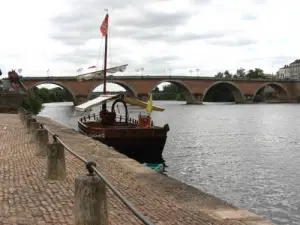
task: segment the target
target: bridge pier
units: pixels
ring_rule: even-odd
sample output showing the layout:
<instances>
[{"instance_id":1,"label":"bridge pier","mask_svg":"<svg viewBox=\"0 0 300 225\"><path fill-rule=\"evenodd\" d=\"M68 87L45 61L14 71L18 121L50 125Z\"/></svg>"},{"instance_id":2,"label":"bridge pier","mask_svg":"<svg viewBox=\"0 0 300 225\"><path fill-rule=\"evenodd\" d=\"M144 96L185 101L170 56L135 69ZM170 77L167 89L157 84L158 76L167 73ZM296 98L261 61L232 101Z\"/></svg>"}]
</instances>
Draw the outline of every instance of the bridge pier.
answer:
<instances>
[{"instance_id":1,"label":"bridge pier","mask_svg":"<svg viewBox=\"0 0 300 225\"><path fill-rule=\"evenodd\" d=\"M142 101L147 102L148 102L149 98L149 97L148 93L139 93L138 95L137 93L137 98Z\"/></svg>"},{"instance_id":2,"label":"bridge pier","mask_svg":"<svg viewBox=\"0 0 300 225\"><path fill-rule=\"evenodd\" d=\"M203 96L203 94L201 93L194 93L193 95L193 99L191 98L187 98L186 100L187 104L193 104L197 105L202 104Z\"/></svg>"},{"instance_id":3,"label":"bridge pier","mask_svg":"<svg viewBox=\"0 0 300 225\"><path fill-rule=\"evenodd\" d=\"M88 97L89 96L81 95L76 95L76 99L74 103L75 107L77 105L79 105L87 101Z\"/></svg>"},{"instance_id":4,"label":"bridge pier","mask_svg":"<svg viewBox=\"0 0 300 225\"><path fill-rule=\"evenodd\" d=\"M253 94L246 94L244 95L245 103L253 103L253 98L254 98Z\"/></svg>"}]
</instances>

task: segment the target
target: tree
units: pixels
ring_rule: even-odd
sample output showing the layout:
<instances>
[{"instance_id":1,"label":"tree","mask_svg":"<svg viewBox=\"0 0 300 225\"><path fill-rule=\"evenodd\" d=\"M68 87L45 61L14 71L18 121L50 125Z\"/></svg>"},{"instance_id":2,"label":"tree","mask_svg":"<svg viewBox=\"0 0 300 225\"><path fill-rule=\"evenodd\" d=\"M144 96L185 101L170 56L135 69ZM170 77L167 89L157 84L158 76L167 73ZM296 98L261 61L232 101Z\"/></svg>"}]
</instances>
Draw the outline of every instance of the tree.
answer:
<instances>
[{"instance_id":1,"label":"tree","mask_svg":"<svg viewBox=\"0 0 300 225\"><path fill-rule=\"evenodd\" d=\"M231 78L232 77L232 73L231 75L230 72L227 70L224 72L225 78Z\"/></svg>"},{"instance_id":2,"label":"tree","mask_svg":"<svg viewBox=\"0 0 300 225\"><path fill-rule=\"evenodd\" d=\"M246 75L245 69L243 68L241 68L236 71L236 76L239 77L245 77Z\"/></svg>"},{"instance_id":3,"label":"tree","mask_svg":"<svg viewBox=\"0 0 300 225\"><path fill-rule=\"evenodd\" d=\"M169 85L164 85L163 88L162 92L165 93L179 93L180 91L180 89L177 85L173 84L167 84Z\"/></svg>"},{"instance_id":4,"label":"tree","mask_svg":"<svg viewBox=\"0 0 300 225\"><path fill-rule=\"evenodd\" d=\"M224 74L222 72L218 72L215 76L217 78L223 78Z\"/></svg>"},{"instance_id":5,"label":"tree","mask_svg":"<svg viewBox=\"0 0 300 225\"><path fill-rule=\"evenodd\" d=\"M184 96L182 93L182 87L179 86L175 84L171 83L172 84L167 84L162 87L162 90L160 90L157 87L153 89L152 93L161 93L158 95L153 95L153 99L156 100L184 100Z\"/></svg>"},{"instance_id":6,"label":"tree","mask_svg":"<svg viewBox=\"0 0 300 225\"><path fill-rule=\"evenodd\" d=\"M178 101L182 101L185 100L183 94L182 93L178 93L176 96L176 100Z\"/></svg>"},{"instance_id":7,"label":"tree","mask_svg":"<svg viewBox=\"0 0 300 225\"><path fill-rule=\"evenodd\" d=\"M73 101L73 98L71 93L64 89L59 87L58 87L51 89L43 88L37 89L39 88L33 88L33 93L42 100L43 103L56 102L69 101Z\"/></svg>"},{"instance_id":8,"label":"tree","mask_svg":"<svg viewBox=\"0 0 300 225\"><path fill-rule=\"evenodd\" d=\"M246 75L246 77L252 79L265 78L264 72L263 70L259 68L255 68L255 69L256 70L250 69Z\"/></svg>"},{"instance_id":9,"label":"tree","mask_svg":"<svg viewBox=\"0 0 300 225\"><path fill-rule=\"evenodd\" d=\"M43 108L43 104L41 99L33 94L30 94L22 103L22 107L27 111L35 115L39 114Z\"/></svg>"},{"instance_id":10,"label":"tree","mask_svg":"<svg viewBox=\"0 0 300 225\"><path fill-rule=\"evenodd\" d=\"M160 91L158 87L155 87L152 92L155 93L159 93Z\"/></svg>"},{"instance_id":11,"label":"tree","mask_svg":"<svg viewBox=\"0 0 300 225\"><path fill-rule=\"evenodd\" d=\"M260 77L265 77L264 72L263 70L259 68L255 68L255 73Z\"/></svg>"}]
</instances>

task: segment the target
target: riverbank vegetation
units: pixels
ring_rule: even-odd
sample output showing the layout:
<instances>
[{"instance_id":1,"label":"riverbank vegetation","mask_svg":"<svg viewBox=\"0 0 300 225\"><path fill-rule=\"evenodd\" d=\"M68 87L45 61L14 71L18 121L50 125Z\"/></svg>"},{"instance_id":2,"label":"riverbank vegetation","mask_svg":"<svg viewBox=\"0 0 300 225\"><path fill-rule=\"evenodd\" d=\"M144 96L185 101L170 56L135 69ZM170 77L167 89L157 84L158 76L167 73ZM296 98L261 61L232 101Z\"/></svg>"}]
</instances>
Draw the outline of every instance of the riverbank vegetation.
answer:
<instances>
[{"instance_id":1,"label":"riverbank vegetation","mask_svg":"<svg viewBox=\"0 0 300 225\"><path fill-rule=\"evenodd\" d=\"M39 114L43 108L43 103L58 102L73 101L72 96L69 92L59 87L54 88L50 89L44 88L38 88L36 87L34 88L28 92L28 97L23 101L22 106L25 109L29 112L35 115Z\"/></svg>"},{"instance_id":2,"label":"riverbank vegetation","mask_svg":"<svg viewBox=\"0 0 300 225\"><path fill-rule=\"evenodd\" d=\"M152 92L153 100L170 100L185 101L184 96L180 87L174 84L170 83L170 84L163 85L162 89L160 90L158 87L154 88Z\"/></svg>"},{"instance_id":3,"label":"riverbank vegetation","mask_svg":"<svg viewBox=\"0 0 300 225\"><path fill-rule=\"evenodd\" d=\"M243 68L241 68L237 70L235 74L230 73L228 70L226 70L223 72L218 72L215 76L215 77L220 78L240 78L257 79L264 79L268 78L268 75L264 73L264 71L263 70L259 68L251 69L247 71Z\"/></svg>"},{"instance_id":4,"label":"riverbank vegetation","mask_svg":"<svg viewBox=\"0 0 300 225\"><path fill-rule=\"evenodd\" d=\"M50 89L44 88L40 88L34 87L36 88L33 88L34 95L41 99L42 101L42 103L59 102L72 102L73 100L73 98L71 94L66 90L62 88L58 87L57 87Z\"/></svg>"},{"instance_id":5,"label":"riverbank vegetation","mask_svg":"<svg viewBox=\"0 0 300 225\"><path fill-rule=\"evenodd\" d=\"M40 113L44 106L42 100L38 97L31 94L29 94L29 96L23 101L22 106L24 109L32 114L36 115Z\"/></svg>"}]
</instances>

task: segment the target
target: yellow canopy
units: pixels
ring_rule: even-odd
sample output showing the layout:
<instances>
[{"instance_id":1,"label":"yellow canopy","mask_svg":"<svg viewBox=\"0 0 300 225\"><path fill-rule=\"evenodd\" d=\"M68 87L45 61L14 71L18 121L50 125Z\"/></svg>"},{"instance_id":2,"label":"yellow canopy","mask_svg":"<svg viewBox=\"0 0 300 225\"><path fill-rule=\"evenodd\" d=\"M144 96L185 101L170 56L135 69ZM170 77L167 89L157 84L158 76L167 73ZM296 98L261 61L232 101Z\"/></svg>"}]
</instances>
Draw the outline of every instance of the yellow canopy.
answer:
<instances>
[{"instance_id":1,"label":"yellow canopy","mask_svg":"<svg viewBox=\"0 0 300 225\"><path fill-rule=\"evenodd\" d=\"M124 99L123 99L126 103L139 106L140 107L146 109L148 104L145 102L139 100L135 98L129 97L124 97ZM164 108L159 107L152 105L152 110L155 111L162 111L160 112L164 111Z\"/></svg>"}]
</instances>

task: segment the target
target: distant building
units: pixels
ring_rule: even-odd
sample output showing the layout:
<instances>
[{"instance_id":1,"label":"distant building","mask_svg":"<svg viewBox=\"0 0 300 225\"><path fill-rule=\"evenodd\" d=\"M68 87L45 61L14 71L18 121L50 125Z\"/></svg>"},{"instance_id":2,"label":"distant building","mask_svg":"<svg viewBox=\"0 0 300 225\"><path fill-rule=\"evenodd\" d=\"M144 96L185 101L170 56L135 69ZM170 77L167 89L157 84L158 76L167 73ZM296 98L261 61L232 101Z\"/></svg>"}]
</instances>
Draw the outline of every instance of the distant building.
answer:
<instances>
[{"instance_id":1,"label":"distant building","mask_svg":"<svg viewBox=\"0 0 300 225\"><path fill-rule=\"evenodd\" d=\"M290 74L289 65L285 65L284 67L280 68L277 74L278 74L278 78L282 79L286 78L290 78Z\"/></svg>"},{"instance_id":2,"label":"distant building","mask_svg":"<svg viewBox=\"0 0 300 225\"><path fill-rule=\"evenodd\" d=\"M296 79L300 79L300 59L296 59L296 60L288 65L283 66L285 67L280 68L278 72L277 73L278 78L283 79L287 78Z\"/></svg>"},{"instance_id":3,"label":"distant building","mask_svg":"<svg viewBox=\"0 0 300 225\"><path fill-rule=\"evenodd\" d=\"M295 60L293 63L292 62L289 66L289 69L291 78L300 78L300 59Z\"/></svg>"}]
</instances>

